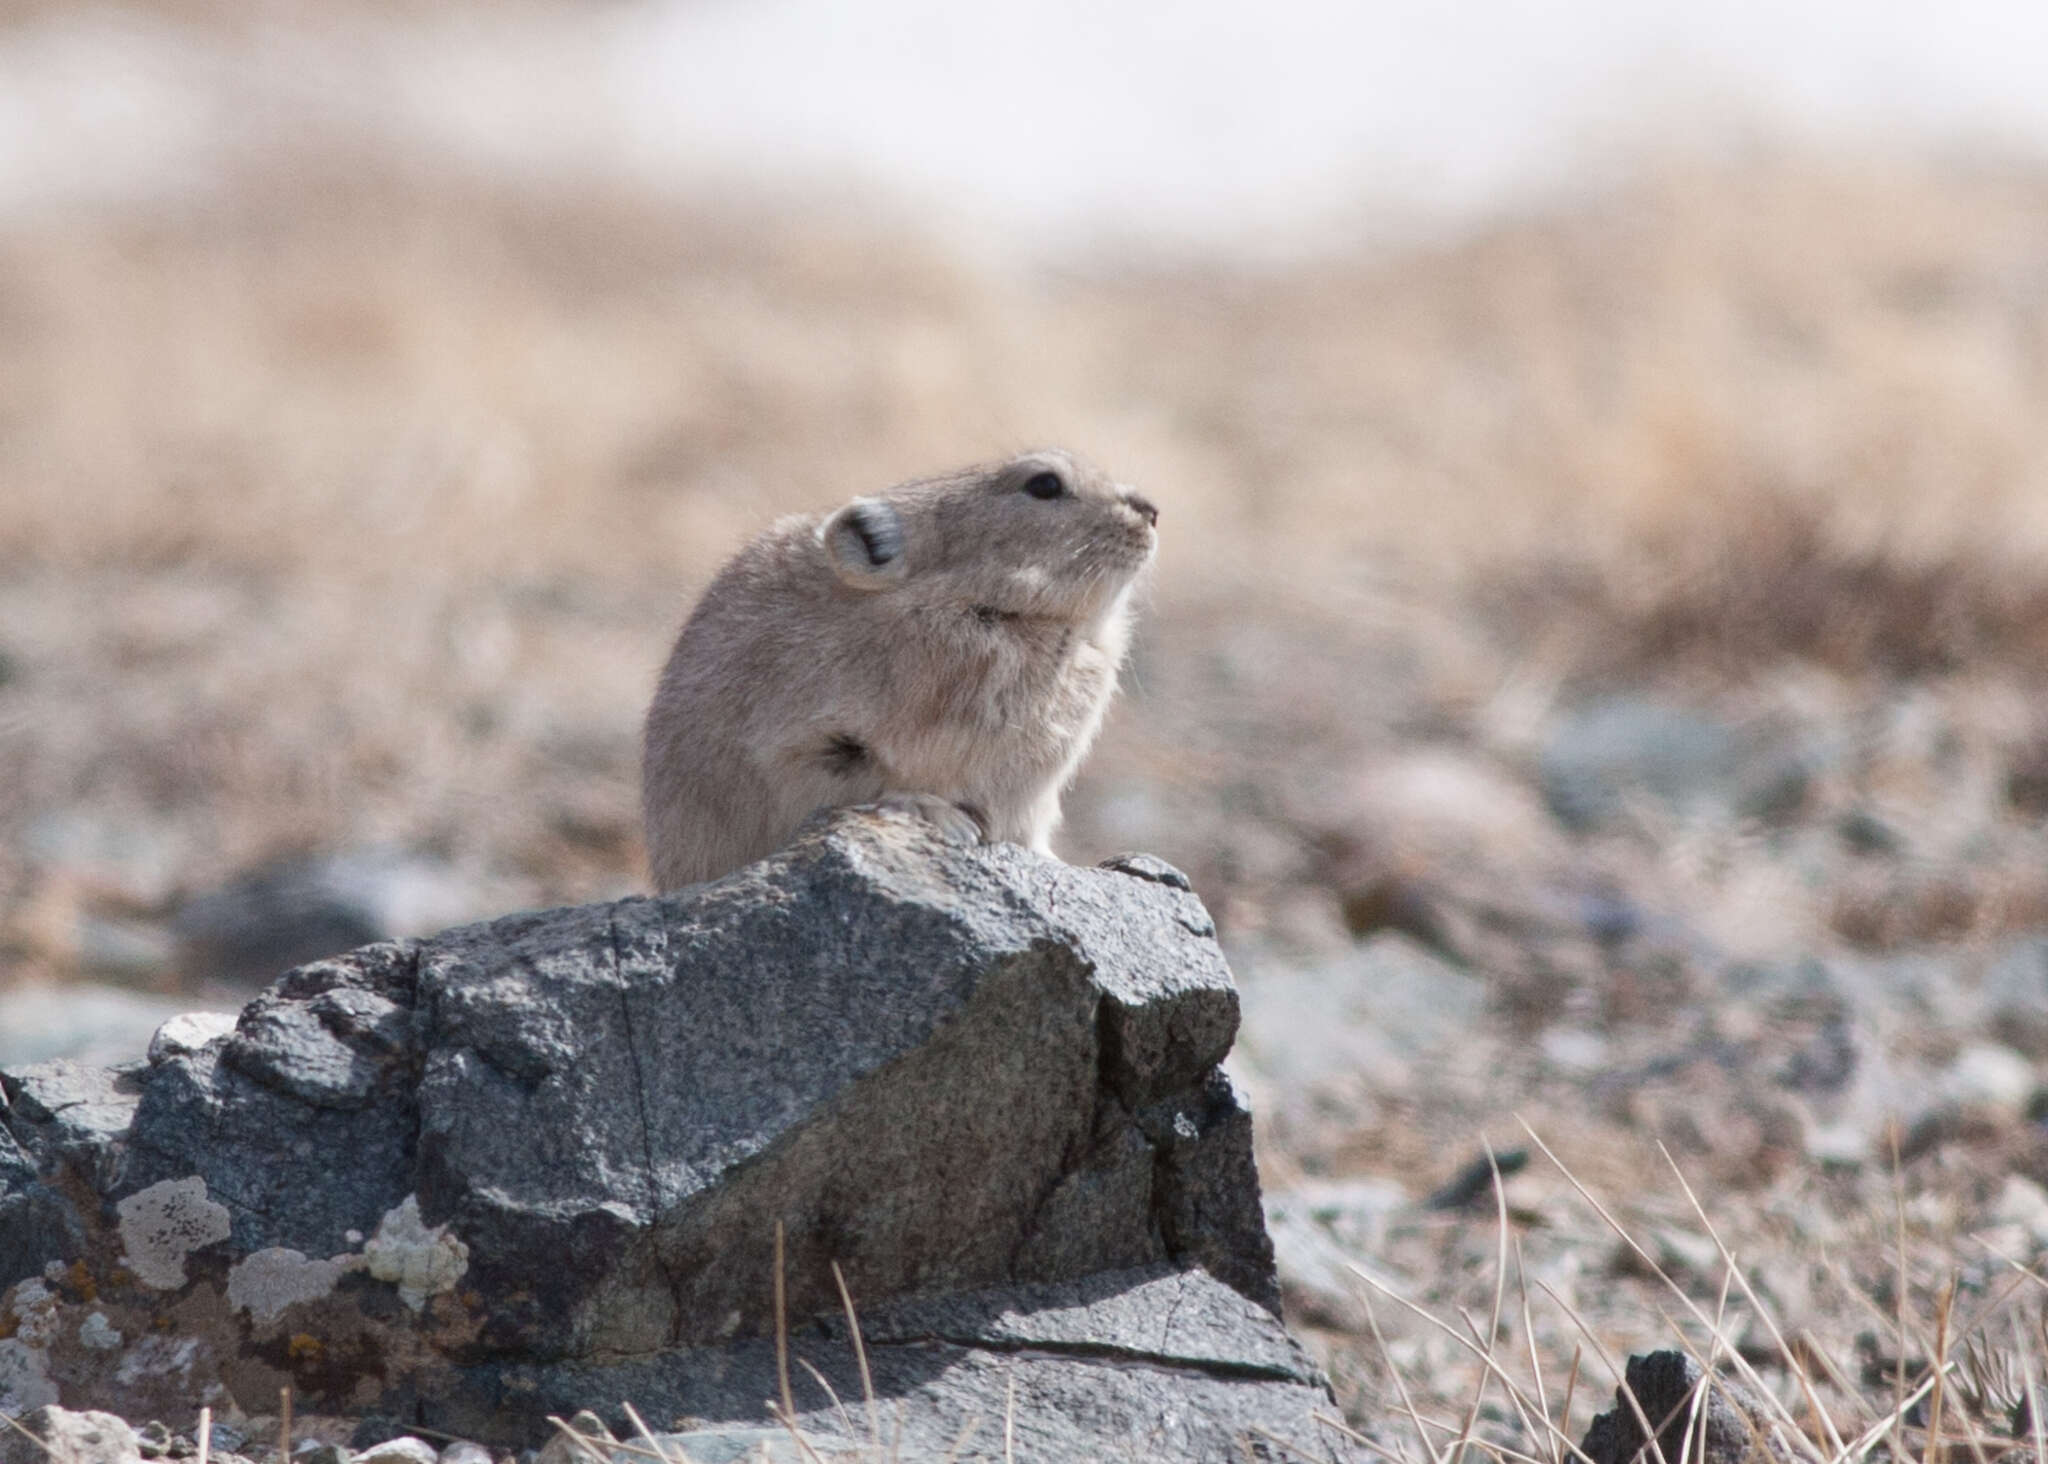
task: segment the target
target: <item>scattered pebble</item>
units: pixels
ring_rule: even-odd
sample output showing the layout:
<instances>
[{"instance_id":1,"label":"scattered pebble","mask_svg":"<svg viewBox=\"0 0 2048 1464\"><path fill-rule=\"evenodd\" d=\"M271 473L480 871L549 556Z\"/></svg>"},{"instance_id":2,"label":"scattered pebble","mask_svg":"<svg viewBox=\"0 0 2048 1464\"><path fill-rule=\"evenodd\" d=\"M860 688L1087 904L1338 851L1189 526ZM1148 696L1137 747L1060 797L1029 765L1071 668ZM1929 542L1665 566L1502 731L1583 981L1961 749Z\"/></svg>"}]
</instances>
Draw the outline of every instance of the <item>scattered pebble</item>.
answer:
<instances>
[{"instance_id":1,"label":"scattered pebble","mask_svg":"<svg viewBox=\"0 0 2048 1464\"><path fill-rule=\"evenodd\" d=\"M416 1437L408 1435L386 1440L356 1454L351 1464L438 1464L440 1452L430 1444Z\"/></svg>"},{"instance_id":2,"label":"scattered pebble","mask_svg":"<svg viewBox=\"0 0 2048 1464\"><path fill-rule=\"evenodd\" d=\"M2017 1115L2023 1112L2037 1085L2033 1066L2024 1056L2001 1044L1975 1044L1960 1052L1940 1084L1942 1096L1952 1103L1967 1106L1981 1106Z\"/></svg>"}]
</instances>

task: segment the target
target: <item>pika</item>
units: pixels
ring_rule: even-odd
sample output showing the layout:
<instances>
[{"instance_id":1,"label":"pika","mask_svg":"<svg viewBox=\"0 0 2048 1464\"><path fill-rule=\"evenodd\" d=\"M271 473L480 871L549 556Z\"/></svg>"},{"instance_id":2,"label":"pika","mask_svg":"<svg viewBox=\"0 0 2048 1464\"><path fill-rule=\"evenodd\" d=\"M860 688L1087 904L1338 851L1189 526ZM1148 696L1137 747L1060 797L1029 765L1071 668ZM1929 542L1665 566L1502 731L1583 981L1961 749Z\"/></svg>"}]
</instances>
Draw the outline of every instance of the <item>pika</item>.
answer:
<instances>
[{"instance_id":1,"label":"pika","mask_svg":"<svg viewBox=\"0 0 2048 1464\"><path fill-rule=\"evenodd\" d=\"M844 805L901 800L940 820L971 818L980 838L1017 842L1049 855L1063 793L1103 722L1129 644L1133 590L1155 553L1158 510L1148 500L1064 451L1044 451L902 484L827 514L782 518L722 568L686 621L664 668L645 723L642 794L652 882L663 892L718 876L780 849L812 812Z\"/></svg>"}]
</instances>

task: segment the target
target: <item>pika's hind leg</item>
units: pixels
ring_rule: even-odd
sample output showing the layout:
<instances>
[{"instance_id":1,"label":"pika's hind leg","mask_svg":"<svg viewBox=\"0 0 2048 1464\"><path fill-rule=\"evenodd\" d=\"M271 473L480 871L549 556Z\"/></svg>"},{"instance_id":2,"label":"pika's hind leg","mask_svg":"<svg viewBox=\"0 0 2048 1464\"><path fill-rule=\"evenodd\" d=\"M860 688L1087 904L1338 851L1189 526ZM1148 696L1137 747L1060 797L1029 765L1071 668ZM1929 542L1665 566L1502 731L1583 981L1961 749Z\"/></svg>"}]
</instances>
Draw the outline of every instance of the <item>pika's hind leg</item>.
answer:
<instances>
[{"instance_id":1,"label":"pika's hind leg","mask_svg":"<svg viewBox=\"0 0 2048 1464\"><path fill-rule=\"evenodd\" d=\"M984 816L973 807L956 803L934 794L907 792L891 792L884 795L868 806L877 809L903 813L922 820L934 827L948 843L963 847L969 847L988 842L988 830Z\"/></svg>"}]
</instances>

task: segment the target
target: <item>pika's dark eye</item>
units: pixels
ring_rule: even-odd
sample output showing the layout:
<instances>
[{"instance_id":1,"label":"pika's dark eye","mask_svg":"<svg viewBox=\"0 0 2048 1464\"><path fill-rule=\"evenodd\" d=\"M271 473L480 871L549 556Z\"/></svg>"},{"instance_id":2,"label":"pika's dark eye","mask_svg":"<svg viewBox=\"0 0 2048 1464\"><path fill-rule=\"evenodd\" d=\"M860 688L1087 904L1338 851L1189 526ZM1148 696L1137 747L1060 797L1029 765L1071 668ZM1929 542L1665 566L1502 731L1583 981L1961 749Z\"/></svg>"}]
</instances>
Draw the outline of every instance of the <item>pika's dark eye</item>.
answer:
<instances>
[{"instance_id":1,"label":"pika's dark eye","mask_svg":"<svg viewBox=\"0 0 2048 1464\"><path fill-rule=\"evenodd\" d=\"M1044 471L1034 475L1024 483L1023 490L1031 497L1042 500L1053 500L1064 496L1067 491L1065 482L1056 472Z\"/></svg>"}]
</instances>

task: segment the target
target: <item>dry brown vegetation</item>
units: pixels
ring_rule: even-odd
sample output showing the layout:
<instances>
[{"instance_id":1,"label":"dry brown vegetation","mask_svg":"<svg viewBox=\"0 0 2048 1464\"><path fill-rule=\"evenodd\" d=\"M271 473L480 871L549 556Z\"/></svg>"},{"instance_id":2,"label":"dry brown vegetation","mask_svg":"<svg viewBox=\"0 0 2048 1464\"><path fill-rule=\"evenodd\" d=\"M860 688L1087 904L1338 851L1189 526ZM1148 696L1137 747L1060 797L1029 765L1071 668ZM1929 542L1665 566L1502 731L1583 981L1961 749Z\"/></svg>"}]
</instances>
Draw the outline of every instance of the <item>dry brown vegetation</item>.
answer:
<instances>
[{"instance_id":1,"label":"dry brown vegetation","mask_svg":"<svg viewBox=\"0 0 2048 1464\"><path fill-rule=\"evenodd\" d=\"M1938 1354L1929 1321L1957 1275L1996 1367L2017 1366L2009 1322L2043 1355L2042 1292L1976 1243L2009 1175L2048 1185L2048 1138L2020 1112L1944 1109L1888 1163L1823 1165L1801 1144L1817 1119L1758 1075L1818 1042L1823 1015L1726 998L1723 959L1943 949L1961 971L1993 941L2048 925L2048 174L2031 168L1778 158L1645 169L1632 183L1450 241L1274 269L980 266L887 223L781 205L494 187L386 158L321 154L247 170L209 197L0 224L0 982L81 972L81 921L158 918L236 871L292 851L387 843L435 853L518 901L589 899L636 885L636 720L668 636L696 587L753 527L917 471L1053 440L1088 450L1163 504L1164 555L1130 693L1073 803L1068 851L1081 858L1140 843L1189 868L1237 948L1312 962L1389 928L1410 932L1487 983L1487 1024L1407 1086L1269 1093L1263 1162L1275 1192L1373 1175L1425 1194L1523 1114L1634 1231L1667 1235L1682 1285L1780 1392L1798 1398L1797 1370L1731 1281L1657 1150L1669 1149L1796 1344L1820 1411L1854 1434ZM1847 747L1768 825L1697 826L1656 812L1581 838L1552 826L1527 789L1556 711L1612 688L1641 688L1830 735ZM1510 1185L1520 1254L1566 1304L1508 1308L1500 1345L1538 1354L1556 1406L1574 1348L1586 1348L1572 1431L1612 1388L1593 1356L1663 1341L1669 1300L1557 1170L1538 1162ZM1426 1326L1298 1290L1291 1298L1358 1422L1397 1433L1391 1359L1429 1412L1459 1418L1479 1376L1471 1351ZM1487 1209L1410 1213L1358 1245L1407 1295L1486 1313L1499 1259ZM1592 890L1680 919L1702 944L1603 946L1556 914L1554 895ZM1413 811L1374 779L1418 746L1485 770L1478 807ZM1985 1034L1928 1017L1871 1038L1901 1073L1930 1072ZM1599 1034L1598 1072L1551 1060L1539 1039L1560 1027ZM1552 1446L1490 1403L1478 1431L1550 1459ZM1904 841L1905 854L1839 832L1865 814ZM1973 1427L1991 1429L2013 1386L1983 1382Z\"/></svg>"}]
</instances>

